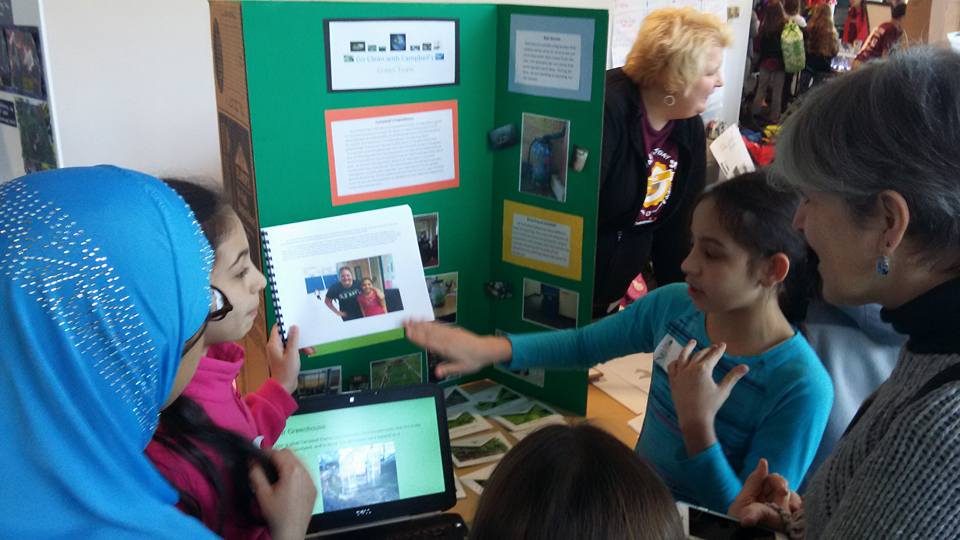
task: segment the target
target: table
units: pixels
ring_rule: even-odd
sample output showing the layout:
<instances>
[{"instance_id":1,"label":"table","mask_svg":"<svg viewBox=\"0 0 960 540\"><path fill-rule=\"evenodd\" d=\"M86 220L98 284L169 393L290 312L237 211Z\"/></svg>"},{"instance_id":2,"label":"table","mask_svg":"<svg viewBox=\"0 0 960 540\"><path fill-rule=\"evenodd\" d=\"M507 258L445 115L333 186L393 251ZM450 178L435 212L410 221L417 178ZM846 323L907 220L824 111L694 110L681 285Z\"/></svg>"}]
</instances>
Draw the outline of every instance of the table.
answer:
<instances>
[{"instance_id":1,"label":"table","mask_svg":"<svg viewBox=\"0 0 960 540\"><path fill-rule=\"evenodd\" d=\"M639 434L628 426L627 422L637 415L591 384L588 388L587 417L567 417L568 422L572 424L583 422L588 422L609 432L631 449L635 447ZM465 488L467 498L459 499L454 507L450 511L460 514L467 523L471 525L480 497L469 488ZM461 469L455 469L455 475L460 476L491 465L489 463ZM517 443L510 433L494 422L490 422L498 429L512 442Z\"/></svg>"}]
</instances>

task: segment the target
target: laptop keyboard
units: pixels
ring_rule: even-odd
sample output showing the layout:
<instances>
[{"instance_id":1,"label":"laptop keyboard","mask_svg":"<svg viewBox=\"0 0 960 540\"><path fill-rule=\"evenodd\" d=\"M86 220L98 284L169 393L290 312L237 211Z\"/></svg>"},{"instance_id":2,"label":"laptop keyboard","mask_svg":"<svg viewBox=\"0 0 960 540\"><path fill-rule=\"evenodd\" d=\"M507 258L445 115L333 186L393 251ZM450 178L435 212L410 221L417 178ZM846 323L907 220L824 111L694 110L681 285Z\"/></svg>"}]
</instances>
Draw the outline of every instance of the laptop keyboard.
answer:
<instances>
[{"instance_id":1,"label":"laptop keyboard","mask_svg":"<svg viewBox=\"0 0 960 540\"><path fill-rule=\"evenodd\" d=\"M356 539L399 540L429 539L434 540L463 540L467 538L468 532L467 527L460 516L456 514L440 514L409 521L382 525L335 535L331 537L339 540Z\"/></svg>"}]
</instances>

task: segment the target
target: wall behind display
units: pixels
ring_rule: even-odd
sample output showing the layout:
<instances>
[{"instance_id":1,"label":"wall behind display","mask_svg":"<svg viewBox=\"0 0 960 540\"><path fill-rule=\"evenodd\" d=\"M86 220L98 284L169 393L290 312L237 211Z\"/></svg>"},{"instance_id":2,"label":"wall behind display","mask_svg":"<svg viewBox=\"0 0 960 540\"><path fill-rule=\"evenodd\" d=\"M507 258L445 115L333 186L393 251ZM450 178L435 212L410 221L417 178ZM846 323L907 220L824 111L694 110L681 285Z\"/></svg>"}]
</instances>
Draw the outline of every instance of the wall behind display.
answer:
<instances>
[{"instance_id":1,"label":"wall behind display","mask_svg":"<svg viewBox=\"0 0 960 540\"><path fill-rule=\"evenodd\" d=\"M221 181L221 168L213 86L208 3L204 0L172 0L141 2L121 0L11 0L16 25L39 27L43 48L48 97L59 167L111 163L160 175L198 176ZM18 132L12 127L0 125L0 183L24 173ZM0 98L12 102L9 94L3 93Z\"/></svg>"},{"instance_id":2,"label":"wall behind display","mask_svg":"<svg viewBox=\"0 0 960 540\"><path fill-rule=\"evenodd\" d=\"M43 7L56 126L59 133L62 166L112 163L156 174L198 175L219 180L221 176L219 145L213 86L208 3L204 0L171 0L140 2L125 0L45 0Z\"/></svg>"}]
</instances>

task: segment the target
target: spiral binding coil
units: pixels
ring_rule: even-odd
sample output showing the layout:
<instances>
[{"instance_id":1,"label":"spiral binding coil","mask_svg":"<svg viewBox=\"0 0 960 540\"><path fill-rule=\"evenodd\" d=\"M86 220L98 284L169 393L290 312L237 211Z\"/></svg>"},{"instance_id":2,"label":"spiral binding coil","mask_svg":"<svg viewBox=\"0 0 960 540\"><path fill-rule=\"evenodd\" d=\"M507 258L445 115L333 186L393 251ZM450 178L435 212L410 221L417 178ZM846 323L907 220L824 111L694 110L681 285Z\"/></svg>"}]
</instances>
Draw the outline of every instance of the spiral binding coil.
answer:
<instances>
[{"instance_id":1,"label":"spiral binding coil","mask_svg":"<svg viewBox=\"0 0 960 540\"><path fill-rule=\"evenodd\" d=\"M273 305L276 322L282 339L285 345L287 338L278 293L270 246L267 231L261 229L260 233L265 264L266 275L267 281L271 296L273 300Z\"/></svg>"}]
</instances>

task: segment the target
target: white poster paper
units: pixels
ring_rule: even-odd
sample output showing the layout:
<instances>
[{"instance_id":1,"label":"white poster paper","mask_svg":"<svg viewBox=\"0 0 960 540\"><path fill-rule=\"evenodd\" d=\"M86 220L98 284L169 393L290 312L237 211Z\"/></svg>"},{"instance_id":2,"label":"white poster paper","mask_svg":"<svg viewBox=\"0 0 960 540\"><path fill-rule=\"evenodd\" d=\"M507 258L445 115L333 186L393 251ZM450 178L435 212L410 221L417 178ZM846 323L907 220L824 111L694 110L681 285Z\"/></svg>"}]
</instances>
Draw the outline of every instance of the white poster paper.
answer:
<instances>
[{"instance_id":1,"label":"white poster paper","mask_svg":"<svg viewBox=\"0 0 960 540\"><path fill-rule=\"evenodd\" d=\"M646 353L638 353L614 359L594 367L602 373L601 377L593 382L595 386L629 409L635 414L643 413L646 409L649 389L651 383L653 355Z\"/></svg>"}]
</instances>

